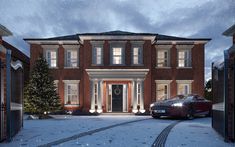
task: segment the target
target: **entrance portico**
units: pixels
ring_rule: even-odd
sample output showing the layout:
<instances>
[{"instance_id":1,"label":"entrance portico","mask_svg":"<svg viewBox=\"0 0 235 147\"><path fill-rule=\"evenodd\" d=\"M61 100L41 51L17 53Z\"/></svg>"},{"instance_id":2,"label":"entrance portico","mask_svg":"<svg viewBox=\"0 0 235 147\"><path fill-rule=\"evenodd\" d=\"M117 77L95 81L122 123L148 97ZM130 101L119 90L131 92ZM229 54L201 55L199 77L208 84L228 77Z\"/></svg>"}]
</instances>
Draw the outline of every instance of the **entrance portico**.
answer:
<instances>
[{"instance_id":1,"label":"entrance portico","mask_svg":"<svg viewBox=\"0 0 235 147\"><path fill-rule=\"evenodd\" d=\"M131 112L135 113L139 112L143 113L145 112L144 105L144 80L149 70L150 69L86 69L90 79L91 97L91 103L89 112L93 113L96 112L100 113L105 112Z\"/></svg>"}]
</instances>

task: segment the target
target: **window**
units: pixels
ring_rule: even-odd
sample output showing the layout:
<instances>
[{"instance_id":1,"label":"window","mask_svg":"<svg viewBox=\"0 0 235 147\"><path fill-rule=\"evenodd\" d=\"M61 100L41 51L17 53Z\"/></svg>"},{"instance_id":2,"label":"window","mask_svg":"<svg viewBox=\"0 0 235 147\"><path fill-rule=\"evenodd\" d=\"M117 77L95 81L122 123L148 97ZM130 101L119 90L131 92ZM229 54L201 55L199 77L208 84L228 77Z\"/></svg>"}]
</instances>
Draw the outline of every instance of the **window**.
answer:
<instances>
[{"instance_id":1,"label":"window","mask_svg":"<svg viewBox=\"0 0 235 147\"><path fill-rule=\"evenodd\" d=\"M48 63L50 68L51 67L57 67L57 52L54 50L47 50L46 53L46 60Z\"/></svg>"},{"instance_id":2,"label":"window","mask_svg":"<svg viewBox=\"0 0 235 147\"><path fill-rule=\"evenodd\" d=\"M112 63L115 64L123 64L122 61L123 60L122 57L123 59L122 54L122 48L115 47L114 49L113 47L112 54L113 55L112 58L113 56L112 60L113 58Z\"/></svg>"},{"instance_id":3,"label":"window","mask_svg":"<svg viewBox=\"0 0 235 147\"><path fill-rule=\"evenodd\" d=\"M143 61L142 56L142 48L137 47L133 47L135 48L132 48L133 55L132 56L132 63L135 64L142 64Z\"/></svg>"},{"instance_id":4,"label":"window","mask_svg":"<svg viewBox=\"0 0 235 147\"><path fill-rule=\"evenodd\" d=\"M186 95L190 94L190 90L191 92L190 88L190 84L178 84L178 94Z\"/></svg>"},{"instance_id":5,"label":"window","mask_svg":"<svg viewBox=\"0 0 235 147\"><path fill-rule=\"evenodd\" d=\"M178 67L190 67L190 57L189 50L182 50L178 51Z\"/></svg>"},{"instance_id":6,"label":"window","mask_svg":"<svg viewBox=\"0 0 235 147\"><path fill-rule=\"evenodd\" d=\"M65 86L65 97L64 104L67 105L78 105L79 103L79 85L78 87L79 83L76 81L64 80Z\"/></svg>"},{"instance_id":7,"label":"window","mask_svg":"<svg viewBox=\"0 0 235 147\"><path fill-rule=\"evenodd\" d=\"M169 98L168 94L169 96L168 91L168 84L157 84L157 85L156 100L159 101L160 100L164 100Z\"/></svg>"},{"instance_id":8,"label":"window","mask_svg":"<svg viewBox=\"0 0 235 147\"><path fill-rule=\"evenodd\" d=\"M67 50L66 53L67 56L66 61L66 67L77 67L78 65L78 57L77 50Z\"/></svg>"},{"instance_id":9,"label":"window","mask_svg":"<svg viewBox=\"0 0 235 147\"><path fill-rule=\"evenodd\" d=\"M157 53L157 67L167 67L168 65L168 50L158 50Z\"/></svg>"},{"instance_id":10,"label":"window","mask_svg":"<svg viewBox=\"0 0 235 147\"><path fill-rule=\"evenodd\" d=\"M94 46L93 51L92 55L93 53L93 57L92 61L94 65L99 65L103 64L102 56L103 56L102 48L100 47L95 47Z\"/></svg>"}]
</instances>

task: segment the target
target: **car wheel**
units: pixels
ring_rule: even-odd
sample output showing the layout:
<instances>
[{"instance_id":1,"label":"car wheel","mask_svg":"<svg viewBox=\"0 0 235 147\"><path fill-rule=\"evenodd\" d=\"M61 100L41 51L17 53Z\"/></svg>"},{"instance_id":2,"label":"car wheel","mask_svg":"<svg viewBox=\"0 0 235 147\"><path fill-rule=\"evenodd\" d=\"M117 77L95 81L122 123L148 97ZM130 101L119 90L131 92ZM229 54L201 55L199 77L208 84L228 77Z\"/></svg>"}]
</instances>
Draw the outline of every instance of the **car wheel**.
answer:
<instances>
[{"instance_id":1,"label":"car wheel","mask_svg":"<svg viewBox=\"0 0 235 147\"><path fill-rule=\"evenodd\" d=\"M194 119L193 110L189 110L187 114L186 113L186 118L190 120Z\"/></svg>"}]
</instances>

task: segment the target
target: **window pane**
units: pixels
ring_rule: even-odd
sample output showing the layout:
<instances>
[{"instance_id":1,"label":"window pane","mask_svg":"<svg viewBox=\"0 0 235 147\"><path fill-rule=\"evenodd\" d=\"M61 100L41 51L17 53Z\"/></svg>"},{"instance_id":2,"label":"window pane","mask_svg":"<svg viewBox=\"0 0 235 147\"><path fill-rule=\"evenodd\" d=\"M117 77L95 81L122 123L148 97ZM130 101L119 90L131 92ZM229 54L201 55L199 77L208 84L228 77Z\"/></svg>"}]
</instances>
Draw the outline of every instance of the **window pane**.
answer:
<instances>
[{"instance_id":1,"label":"window pane","mask_svg":"<svg viewBox=\"0 0 235 147\"><path fill-rule=\"evenodd\" d=\"M167 84L157 84L157 100L160 101L158 100L163 100L168 98L168 90L167 86L168 88Z\"/></svg>"},{"instance_id":2,"label":"window pane","mask_svg":"<svg viewBox=\"0 0 235 147\"><path fill-rule=\"evenodd\" d=\"M66 98L68 99L65 99L65 104L78 104L78 85L76 84L67 84L67 97Z\"/></svg>"},{"instance_id":3,"label":"window pane","mask_svg":"<svg viewBox=\"0 0 235 147\"><path fill-rule=\"evenodd\" d=\"M133 55L138 55L139 49L140 48L133 48Z\"/></svg>"},{"instance_id":4,"label":"window pane","mask_svg":"<svg viewBox=\"0 0 235 147\"><path fill-rule=\"evenodd\" d=\"M189 59L190 61L189 56L189 51L187 50L183 50L185 51L179 51L178 54L178 66L181 67L188 67L189 65L189 61L190 63Z\"/></svg>"},{"instance_id":5,"label":"window pane","mask_svg":"<svg viewBox=\"0 0 235 147\"><path fill-rule=\"evenodd\" d=\"M75 50L68 50L67 53L67 67L77 67L77 51Z\"/></svg>"},{"instance_id":6,"label":"window pane","mask_svg":"<svg viewBox=\"0 0 235 147\"><path fill-rule=\"evenodd\" d=\"M178 94L182 94L185 95L189 94L189 84L178 84Z\"/></svg>"},{"instance_id":7,"label":"window pane","mask_svg":"<svg viewBox=\"0 0 235 147\"><path fill-rule=\"evenodd\" d=\"M56 67L57 65L56 66L57 60L57 58L56 51L47 51L47 55L46 59L49 65L49 67Z\"/></svg>"},{"instance_id":8,"label":"window pane","mask_svg":"<svg viewBox=\"0 0 235 147\"><path fill-rule=\"evenodd\" d=\"M113 48L113 64L122 64L122 48Z\"/></svg>"},{"instance_id":9,"label":"window pane","mask_svg":"<svg viewBox=\"0 0 235 147\"><path fill-rule=\"evenodd\" d=\"M168 65L168 51L163 50L159 50L161 51L158 51L157 56L157 66L160 67L167 67Z\"/></svg>"}]
</instances>

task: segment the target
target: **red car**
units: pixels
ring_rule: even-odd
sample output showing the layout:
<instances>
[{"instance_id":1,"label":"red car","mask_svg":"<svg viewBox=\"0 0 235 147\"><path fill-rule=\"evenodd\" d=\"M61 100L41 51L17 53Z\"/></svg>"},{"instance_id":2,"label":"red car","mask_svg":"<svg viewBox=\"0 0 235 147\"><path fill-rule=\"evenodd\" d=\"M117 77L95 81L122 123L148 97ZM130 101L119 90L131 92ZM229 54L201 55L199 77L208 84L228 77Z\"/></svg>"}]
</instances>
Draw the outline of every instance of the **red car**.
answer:
<instances>
[{"instance_id":1,"label":"red car","mask_svg":"<svg viewBox=\"0 0 235 147\"><path fill-rule=\"evenodd\" d=\"M174 97L169 99L157 102L154 103L150 105L150 112L153 118L159 118L162 116L181 117L182 117L190 119L194 118L194 116L202 115L211 116L212 102L198 95L189 95L185 96L181 95L178 95Z\"/></svg>"}]
</instances>

